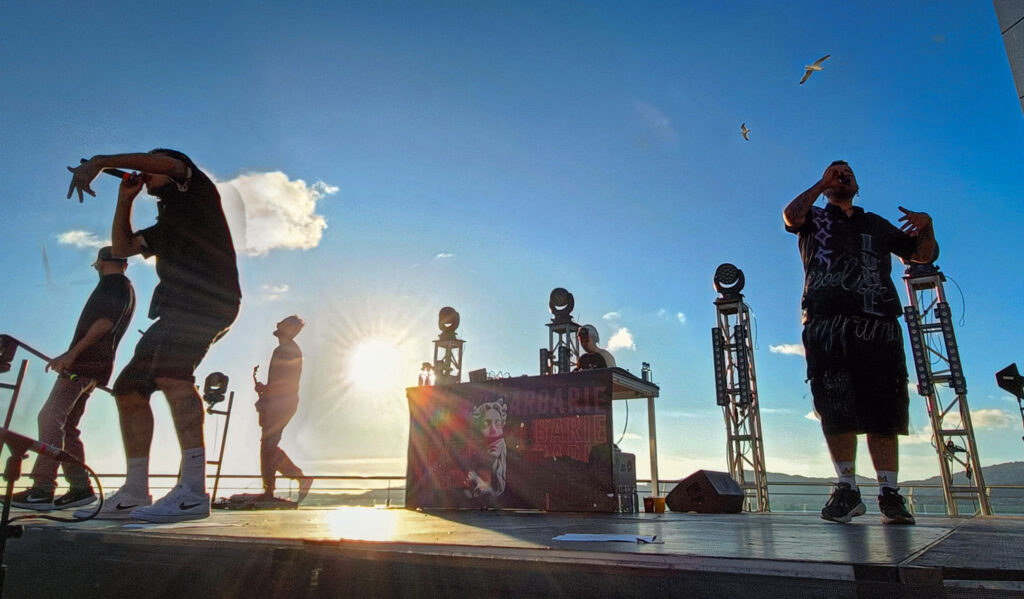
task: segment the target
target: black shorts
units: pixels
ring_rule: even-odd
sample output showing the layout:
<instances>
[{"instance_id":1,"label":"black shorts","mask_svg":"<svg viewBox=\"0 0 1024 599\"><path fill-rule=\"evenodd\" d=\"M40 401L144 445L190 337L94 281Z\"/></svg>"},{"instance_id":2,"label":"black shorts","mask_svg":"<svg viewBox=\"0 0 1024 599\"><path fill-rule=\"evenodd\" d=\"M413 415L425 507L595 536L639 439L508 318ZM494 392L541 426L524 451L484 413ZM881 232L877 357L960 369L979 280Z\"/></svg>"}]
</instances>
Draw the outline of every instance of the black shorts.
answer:
<instances>
[{"instance_id":1,"label":"black shorts","mask_svg":"<svg viewBox=\"0 0 1024 599\"><path fill-rule=\"evenodd\" d=\"M233 320L221 318L210 318L183 312L170 312L163 315L146 330L136 347L134 356L121 372L112 388L115 395L131 392L137 392L148 396L158 389L155 379L164 378L194 382L194 371L205 356L210 346L226 334Z\"/></svg>"},{"instance_id":2,"label":"black shorts","mask_svg":"<svg viewBox=\"0 0 1024 599\"><path fill-rule=\"evenodd\" d=\"M821 420L825 434L847 433L907 434L909 396L907 384L908 379L902 333L898 319L840 315L821 316L817 315L804 324L803 339L807 360L807 373L816 412Z\"/></svg>"}]
</instances>

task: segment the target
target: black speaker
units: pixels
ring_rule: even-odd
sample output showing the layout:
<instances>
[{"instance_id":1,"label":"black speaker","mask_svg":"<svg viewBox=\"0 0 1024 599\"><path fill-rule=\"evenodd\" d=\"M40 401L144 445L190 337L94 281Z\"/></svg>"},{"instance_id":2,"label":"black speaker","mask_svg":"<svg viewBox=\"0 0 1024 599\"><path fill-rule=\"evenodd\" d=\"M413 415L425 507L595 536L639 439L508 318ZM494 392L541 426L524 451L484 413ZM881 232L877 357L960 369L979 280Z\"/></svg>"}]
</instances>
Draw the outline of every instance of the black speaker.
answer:
<instances>
[{"instance_id":1,"label":"black speaker","mask_svg":"<svg viewBox=\"0 0 1024 599\"><path fill-rule=\"evenodd\" d=\"M670 510L680 512L717 513L737 513L741 511L744 503L744 493L738 484L728 473L704 470L700 470L680 481L666 498L666 505Z\"/></svg>"}]
</instances>

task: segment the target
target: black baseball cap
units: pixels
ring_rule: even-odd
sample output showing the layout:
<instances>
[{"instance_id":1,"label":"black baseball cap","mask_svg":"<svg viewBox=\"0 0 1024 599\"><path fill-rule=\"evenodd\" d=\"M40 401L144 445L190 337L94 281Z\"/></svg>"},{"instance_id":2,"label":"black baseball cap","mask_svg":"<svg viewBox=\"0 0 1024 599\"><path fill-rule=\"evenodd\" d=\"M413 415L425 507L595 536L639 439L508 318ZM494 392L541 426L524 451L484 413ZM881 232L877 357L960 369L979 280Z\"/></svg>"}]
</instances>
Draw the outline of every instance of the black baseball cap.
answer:
<instances>
[{"instance_id":1,"label":"black baseball cap","mask_svg":"<svg viewBox=\"0 0 1024 599\"><path fill-rule=\"evenodd\" d=\"M111 246L105 246L100 248L98 252L96 261L91 266L96 266L102 261L116 262L126 266L127 260L124 258L116 257L113 255Z\"/></svg>"}]
</instances>

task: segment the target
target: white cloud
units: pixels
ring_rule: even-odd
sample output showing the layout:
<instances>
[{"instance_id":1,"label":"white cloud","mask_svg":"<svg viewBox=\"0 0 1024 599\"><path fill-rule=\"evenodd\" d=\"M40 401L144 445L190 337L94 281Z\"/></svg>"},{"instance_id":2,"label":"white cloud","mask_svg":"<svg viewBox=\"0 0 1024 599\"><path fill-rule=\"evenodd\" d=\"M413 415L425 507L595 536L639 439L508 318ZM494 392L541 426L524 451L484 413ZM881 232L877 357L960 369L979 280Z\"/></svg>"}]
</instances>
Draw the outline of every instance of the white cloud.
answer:
<instances>
[{"instance_id":1,"label":"white cloud","mask_svg":"<svg viewBox=\"0 0 1024 599\"><path fill-rule=\"evenodd\" d=\"M455 257L455 253L444 252L440 252L435 255L434 259L436 260L445 259L449 259Z\"/></svg>"},{"instance_id":2,"label":"white cloud","mask_svg":"<svg viewBox=\"0 0 1024 599\"><path fill-rule=\"evenodd\" d=\"M309 249L317 246L327 225L323 215L316 214L317 202L325 197L338 192L338 188L319 181L309 186L301 179L291 180L282 171L243 174L228 181L217 182L237 250L252 255L261 255L275 249Z\"/></svg>"},{"instance_id":3,"label":"white cloud","mask_svg":"<svg viewBox=\"0 0 1024 599\"><path fill-rule=\"evenodd\" d=\"M786 355L796 355L801 356L805 355L803 344L791 344L769 345L770 352Z\"/></svg>"},{"instance_id":4,"label":"white cloud","mask_svg":"<svg viewBox=\"0 0 1024 599\"><path fill-rule=\"evenodd\" d=\"M626 432L622 434L622 439L627 440L642 440L646 438L636 433L630 432Z\"/></svg>"},{"instance_id":5,"label":"white cloud","mask_svg":"<svg viewBox=\"0 0 1024 599\"><path fill-rule=\"evenodd\" d=\"M685 314L681 312L677 312L676 315L677 320L682 324L685 324L687 319Z\"/></svg>"},{"instance_id":6,"label":"white cloud","mask_svg":"<svg viewBox=\"0 0 1024 599\"><path fill-rule=\"evenodd\" d=\"M667 310L663 308L658 310L657 315L660 319L660 317L664 317L667 313Z\"/></svg>"},{"instance_id":7,"label":"white cloud","mask_svg":"<svg viewBox=\"0 0 1024 599\"><path fill-rule=\"evenodd\" d=\"M635 350L635 344L631 333L628 328L622 327L609 340L607 349L613 351L619 349L626 349Z\"/></svg>"},{"instance_id":8,"label":"white cloud","mask_svg":"<svg viewBox=\"0 0 1024 599\"><path fill-rule=\"evenodd\" d=\"M634 106L635 113L642 135L641 140L647 144L654 142L666 145L675 145L678 141L678 135L668 116L655 106L645 101L637 101Z\"/></svg>"},{"instance_id":9,"label":"white cloud","mask_svg":"<svg viewBox=\"0 0 1024 599\"><path fill-rule=\"evenodd\" d=\"M993 429L1000 428L1007 428L1015 426L1017 422L1017 418L1009 412L999 409L972 409L970 413L972 424L977 428Z\"/></svg>"},{"instance_id":10,"label":"white cloud","mask_svg":"<svg viewBox=\"0 0 1024 599\"><path fill-rule=\"evenodd\" d=\"M278 285L267 285L262 285L263 299L267 301L276 301L289 291L290 287L286 284Z\"/></svg>"},{"instance_id":11,"label":"white cloud","mask_svg":"<svg viewBox=\"0 0 1024 599\"><path fill-rule=\"evenodd\" d=\"M606 320L610 320L617 319L621 316L619 312L612 311L607 313L603 315L603 319Z\"/></svg>"},{"instance_id":12,"label":"white cloud","mask_svg":"<svg viewBox=\"0 0 1024 599\"><path fill-rule=\"evenodd\" d=\"M80 230L71 230L59 234L57 237L58 243L65 245L69 245L81 248L90 248L97 249L111 244L108 239L101 239L91 232Z\"/></svg>"},{"instance_id":13,"label":"white cloud","mask_svg":"<svg viewBox=\"0 0 1024 599\"><path fill-rule=\"evenodd\" d=\"M804 417L809 420L817 422L820 421L816 413L812 410L812 411L808 412Z\"/></svg>"}]
</instances>

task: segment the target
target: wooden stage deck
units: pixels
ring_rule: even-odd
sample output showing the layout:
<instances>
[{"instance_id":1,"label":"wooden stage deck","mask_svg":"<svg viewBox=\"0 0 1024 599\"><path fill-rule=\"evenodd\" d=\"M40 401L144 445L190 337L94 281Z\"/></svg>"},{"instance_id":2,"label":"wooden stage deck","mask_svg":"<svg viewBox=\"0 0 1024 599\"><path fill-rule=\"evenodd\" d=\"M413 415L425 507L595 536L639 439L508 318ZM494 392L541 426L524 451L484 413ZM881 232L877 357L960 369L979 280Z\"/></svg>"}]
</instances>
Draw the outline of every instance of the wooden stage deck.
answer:
<instances>
[{"instance_id":1,"label":"wooden stage deck","mask_svg":"<svg viewBox=\"0 0 1024 599\"><path fill-rule=\"evenodd\" d=\"M27 522L24 537L9 540L4 597L184 597L307 598L336 597L686 597L690 598L911 597L1024 597L1024 517L970 518L920 517L917 526L884 526L875 515L862 516L849 525L826 522L811 514L761 514L705 515L676 513L607 515L495 511L430 511L341 507L269 512L215 512L209 520L169 525L99 522L61 524L35 520ZM554 541L553 537L567 533L657 536L654 544Z\"/></svg>"}]
</instances>

